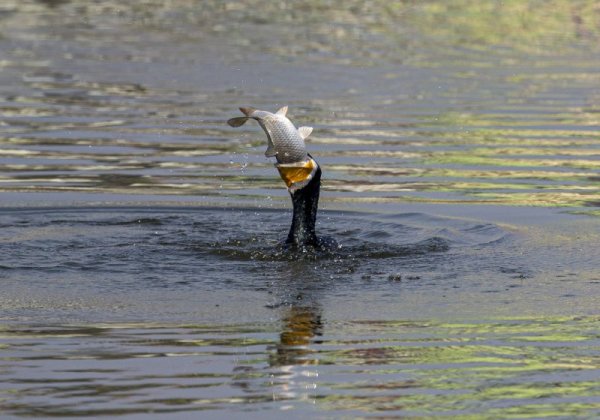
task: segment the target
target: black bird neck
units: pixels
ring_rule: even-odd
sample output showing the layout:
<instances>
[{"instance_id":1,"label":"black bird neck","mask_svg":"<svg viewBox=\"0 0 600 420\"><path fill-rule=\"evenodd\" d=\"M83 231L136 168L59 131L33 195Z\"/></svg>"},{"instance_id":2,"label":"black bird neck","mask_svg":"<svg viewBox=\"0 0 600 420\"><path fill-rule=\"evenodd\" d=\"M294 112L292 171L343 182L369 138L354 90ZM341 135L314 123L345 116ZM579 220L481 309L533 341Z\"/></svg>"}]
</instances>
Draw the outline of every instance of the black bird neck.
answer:
<instances>
[{"instance_id":1,"label":"black bird neck","mask_svg":"<svg viewBox=\"0 0 600 420\"><path fill-rule=\"evenodd\" d=\"M305 187L290 193L293 205L293 217L291 226L286 243L293 246L318 246L318 241L315 230L317 212L320 189L321 171L320 167L318 167L313 177Z\"/></svg>"}]
</instances>

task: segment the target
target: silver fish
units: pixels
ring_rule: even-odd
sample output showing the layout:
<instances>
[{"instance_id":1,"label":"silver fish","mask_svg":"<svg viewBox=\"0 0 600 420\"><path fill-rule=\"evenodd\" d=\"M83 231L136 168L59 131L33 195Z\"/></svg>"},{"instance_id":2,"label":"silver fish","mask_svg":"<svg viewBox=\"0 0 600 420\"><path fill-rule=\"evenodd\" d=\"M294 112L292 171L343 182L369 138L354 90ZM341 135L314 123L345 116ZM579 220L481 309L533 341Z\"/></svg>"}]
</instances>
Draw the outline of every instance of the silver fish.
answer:
<instances>
[{"instance_id":1,"label":"silver fish","mask_svg":"<svg viewBox=\"0 0 600 420\"><path fill-rule=\"evenodd\" d=\"M312 127L301 127L297 129L291 121L286 116L288 107L284 106L275 113L255 109L250 107L246 108L240 108L240 111L246 116L242 117L231 118L227 122L230 126L235 127L241 126L249 119L255 119L264 130L268 138L268 147L265 153L267 157L276 157L278 163L293 163L306 161L308 158L304 139L308 137L312 131Z\"/></svg>"}]
</instances>

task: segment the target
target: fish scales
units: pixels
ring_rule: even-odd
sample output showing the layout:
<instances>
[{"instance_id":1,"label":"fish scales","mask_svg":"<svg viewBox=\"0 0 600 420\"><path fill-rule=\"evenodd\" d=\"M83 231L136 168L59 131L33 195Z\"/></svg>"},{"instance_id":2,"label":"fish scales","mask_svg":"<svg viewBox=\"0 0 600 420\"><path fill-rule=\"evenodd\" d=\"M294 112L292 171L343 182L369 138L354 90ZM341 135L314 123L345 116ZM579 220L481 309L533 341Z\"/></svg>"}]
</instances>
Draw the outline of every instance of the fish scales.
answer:
<instances>
[{"instance_id":1,"label":"fish scales","mask_svg":"<svg viewBox=\"0 0 600 420\"><path fill-rule=\"evenodd\" d=\"M281 163L292 163L302 161L307 158L306 148L304 140L300 135L298 131L291 121L284 116L275 115L264 120L264 127L268 134L275 148L277 161Z\"/></svg>"}]
</instances>

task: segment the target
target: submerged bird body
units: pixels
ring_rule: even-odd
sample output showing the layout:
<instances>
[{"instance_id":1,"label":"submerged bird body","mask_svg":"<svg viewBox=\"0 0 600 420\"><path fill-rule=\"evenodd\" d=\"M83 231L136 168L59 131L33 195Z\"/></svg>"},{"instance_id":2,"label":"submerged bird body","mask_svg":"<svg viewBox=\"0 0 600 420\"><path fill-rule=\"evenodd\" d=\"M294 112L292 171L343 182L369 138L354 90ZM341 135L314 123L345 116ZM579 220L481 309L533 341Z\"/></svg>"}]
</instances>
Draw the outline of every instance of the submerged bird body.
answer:
<instances>
[{"instance_id":1,"label":"submerged bird body","mask_svg":"<svg viewBox=\"0 0 600 420\"><path fill-rule=\"evenodd\" d=\"M293 207L293 215L292 222L288 236L285 242L287 246L300 247L309 246L320 249L333 248L337 245L334 239L317 237L315 229L320 189L321 169L315 160L307 153L304 139L309 136L312 131L312 127L301 127L297 129L286 116L287 105L275 113L248 108L239 108L245 116L233 118L227 121L230 126L237 127L242 125L249 119L255 119L266 133L268 140L268 145L265 155L269 157L276 157L278 163L275 165L287 186L292 199Z\"/></svg>"}]
</instances>

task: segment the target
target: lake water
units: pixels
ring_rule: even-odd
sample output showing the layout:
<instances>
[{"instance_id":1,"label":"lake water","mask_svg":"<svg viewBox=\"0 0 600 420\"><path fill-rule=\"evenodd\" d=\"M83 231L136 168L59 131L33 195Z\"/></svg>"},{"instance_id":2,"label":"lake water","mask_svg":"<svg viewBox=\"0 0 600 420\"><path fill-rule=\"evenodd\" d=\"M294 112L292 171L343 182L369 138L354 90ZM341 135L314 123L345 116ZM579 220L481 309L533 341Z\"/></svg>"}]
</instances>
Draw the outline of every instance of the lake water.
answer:
<instances>
[{"instance_id":1,"label":"lake water","mask_svg":"<svg viewBox=\"0 0 600 420\"><path fill-rule=\"evenodd\" d=\"M292 4L179 0L126 2L5 1L0 6L0 408L3 418L44 417L198 418L353 417L600 418L600 209L600 19L596 2L461 1L457 2L303 1ZM224 123L248 105L272 111L287 104L292 122L315 127L306 145L324 169L317 231L335 237L341 246L331 253L284 252L277 245L286 236L291 217L289 196L270 160L264 157L266 137L255 123L234 130Z\"/></svg>"}]
</instances>

